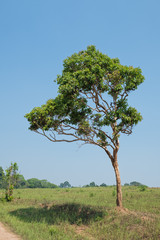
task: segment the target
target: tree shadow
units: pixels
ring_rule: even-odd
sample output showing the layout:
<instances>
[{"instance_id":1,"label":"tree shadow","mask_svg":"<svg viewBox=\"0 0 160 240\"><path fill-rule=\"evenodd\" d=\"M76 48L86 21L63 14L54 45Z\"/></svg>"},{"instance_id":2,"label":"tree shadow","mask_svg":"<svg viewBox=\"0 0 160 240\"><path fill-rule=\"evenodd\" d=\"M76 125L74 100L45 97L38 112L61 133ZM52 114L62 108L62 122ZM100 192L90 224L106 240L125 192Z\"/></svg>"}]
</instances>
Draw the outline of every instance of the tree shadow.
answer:
<instances>
[{"instance_id":1,"label":"tree shadow","mask_svg":"<svg viewBox=\"0 0 160 240\"><path fill-rule=\"evenodd\" d=\"M64 204L54 205L50 207L45 206L43 207L36 208L32 207L28 208L23 208L10 212L10 214L16 217L25 222L45 222L49 224L59 224L62 222L68 222L71 224L75 224L79 225L82 224L87 225L91 222L97 221L102 219L105 215L105 211L101 208L87 206L73 203L72 204L68 203L69 204Z\"/></svg>"}]
</instances>

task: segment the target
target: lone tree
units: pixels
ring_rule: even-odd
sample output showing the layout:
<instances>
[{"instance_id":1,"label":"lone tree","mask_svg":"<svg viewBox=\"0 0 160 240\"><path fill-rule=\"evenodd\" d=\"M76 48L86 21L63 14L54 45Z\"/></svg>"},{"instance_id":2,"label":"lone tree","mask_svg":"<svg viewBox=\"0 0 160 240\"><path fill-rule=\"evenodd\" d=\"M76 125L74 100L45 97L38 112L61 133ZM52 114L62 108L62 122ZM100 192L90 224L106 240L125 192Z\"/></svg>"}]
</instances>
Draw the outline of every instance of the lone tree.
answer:
<instances>
[{"instance_id":1,"label":"lone tree","mask_svg":"<svg viewBox=\"0 0 160 240\"><path fill-rule=\"evenodd\" d=\"M18 166L16 162L15 163L11 163L11 166L6 169L6 181L7 185L6 186L6 190L5 197L7 201L12 201L13 199L13 193L14 187L15 187L18 180L19 175L18 172Z\"/></svg>"},{"instance_id":2,"label":"lone tree","mask_svg":"<svg viewBox=\"0 0 160 240\"><path fill-rule=\"evenodd\" d=\"M144 78L140 68L135 68L121 65L118 58L111 59L106 55L96 50L95 46L88 46L87 50L76 53L64 60L62 75L58 75L56 81L59 85L58 95L55 99L51 99L46 102L46 104L35 108L29 113L25 115L30 124L29 129L44 136L52 142L69 142L67 143L81 141L87 144L92 144L98 146L104 150L110 159L115 172L117 187L117 206L122 207L122 199L121 182L117 156L119 148L119 138L121 133L129 135L132 133L133 126L142 120L142 116L135 108L128 106L128 94L132 91L136 90L138 86L143 82Z\"/></svg>"}]
</instances>

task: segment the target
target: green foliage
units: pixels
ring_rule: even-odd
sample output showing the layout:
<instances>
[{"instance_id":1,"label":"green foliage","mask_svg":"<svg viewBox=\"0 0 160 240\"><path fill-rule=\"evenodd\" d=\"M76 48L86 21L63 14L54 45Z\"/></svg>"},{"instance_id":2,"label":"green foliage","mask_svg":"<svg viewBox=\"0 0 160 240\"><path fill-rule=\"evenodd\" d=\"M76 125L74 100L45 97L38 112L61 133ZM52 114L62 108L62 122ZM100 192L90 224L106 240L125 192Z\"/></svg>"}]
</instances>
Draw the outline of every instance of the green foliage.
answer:
<instances>
[{"instance_id":1,"label":"green foliage","mask_svg":"<svg viewBox=\"0 0 160 240\"><path fill-rule=\"evenodd\" d=\"M30 178L32 179L28 179L27 182L27 187L30 188L54 188L58 187L56 185L51 183L46 180L40 180L36 178Z\"/></svg>"},{"instance_id":2,"label":"green foliage","mask_svg":"<svg viewBox=\"0 0 160 240\"><path fill-rule=\"evenodd\" d=\"M90 182L92 183L82 186L85 187L99 187L99 186L102 187L106 187L108 186L104 183L102 183L102 184L98 186L97 184L94 183L96 182Z\"/></svg>"},{"instance_id":3,"label":"green foliage","mask_svg":"<svg viewBox=\"0 0 160 240\"><path fill-rule=\"evenodd\" d=\"M58 232L56 228L55 227L51 227L49 230L49 232L51 235L52 236L58 235L57 234Z\"/></svg>"},{"instance_id":4,"label":"green foliage","mask_svg":"<svg viewBox=\"0 0 160 240\"><path fill-rule=\"evenodd\" d=\"M99 186L102 187L106 187L108 186L104 183L103 183Z\"/></svg>"},{"instance_id":5,"label":"green foliage","mask_svg":"<svg viewBox=\"0 0 160 240\"><path fill-rule=\"evenodd\" d=\"M116 122L115 128L114 128L113 141L116 141L120 133L130 134L134 125L143 119L142 118L135 108L128 106L127 98L129 93L134 90L143 82L144 78L140 68L135 68L121 65L118 58L112 59L106 55L100 52L93 46L88 46L86 50L76 53L64 60L62 75L58 75L56 81L59 86L59 95L54 99L48 100L46 104L35 108L29 113L25 115L30 124L30 129L36 131L41 131L42 135L46 136L46 132L50 130L63 135L65 132L65 136L71 136L78 140L78 139L90 143L95 143L102 147L108 146L109 142L105 133L105 127L112 126ZM52 131L53 137L47 136L52 141L57 141L56 137ZM107 93L112 98L106 98ZM95 139L93 141L93 135Z\"/></svg>"},{"instance_id":6,"label":"green foliage","mask_svg":"<svg viewBox=\"0 0 160 240\"><path fill-rule=\"evenodd\" d=\"M145 191L148 187L147 186L135 181L131 182L129 183L131 184L125 183L124 186L134 186L139 187L140 191Z\"/></svg>"},{"instance_id":7,"label":"green foliage","mask_svg":"<svg viewBox=\"0 0 160 240\"><path fill-rule=\"evenodd\" d=\"M114 189L112 193L112 196L115 197L116 195L116 190Z\"/></svg>"},{"instance_id":8,"label":"green foliage","mask_svg":"<svg viewBox=\"0 0 160 240\"><path fill-rule=\"evenodd\" d=\"M2 167L0 167L0 189L5 188L5 175L4 171Z\"/></svg>"},{"instance_id":9,"label":"green foliage","mask_svg":"<svg viewBox=\"0 0 160 240\"><path fill-rule=\"evenodd\" d=\"M0 167L0 181L2 179L3 181L4 177L4 171L2 167Z\"/></svg>"},{"instance_id":10,"label":"green foliage","mask_svg":"<svg viewBox=\"0 0 160 240\"><path fill-rule=\"evenodd\" d=\"M16 188L23 188L27 187L27 182L24 177L24 176L19 174L18 177L15 187Z\"/></svg>"},{"instance_id":11,"label":"green foliage","mask_svg":"<svg viewBox=\"0 0 160 240\"><path fill-rule=\"evenodd\" d=\"M130 182L130 186L141 186L142 184L138 182L134 181L132 182Z\"/></svg>"},{"instance_id":12,"label":"green foliage","mask_svg":"<svg viewBox=\"0 0 160 240\"><path fill-rule=\"evenodd\" d=\"M6 180L7 184L6 189L5 197L7 201L12 201L13 199L13 191L18 179L18 175L17 170L18 172L18 167L17 163L11 163L11 166L10 167L6 169Z\"/></svg>"},{"instance_id":13,"label":"green foliage","mask_svg":"<svg viewBox=\"0 0 160 240\"><path fill-rule=\"evenodd\" d=\"M91 187L96 187L96 186L95 182L92 182L88 185Z\"/></svg>"},{"instance_id":14,"label":"green foliage","mask_svg":"<svg viewBox=\"0 0 160 240\"><path fill-rule=\"evenodd\" d=\"M44 179L42 180L36 179L38 178L33 178L26 180L25 179L23 175L19 174L17 174L16 179L16 181L14 181L14 188L46 188L55 188L58 186L52 183L51 183ZM7 173L6 176L1 166L0 168L0 188L6 188L8 185L8 174L10 174L11 169L12 168L7 169ZM11 186L10 192L11 191L13 190ZM14 174L12 172L11 175L13 175ZM11 176L13 182L13 176L12 177Z\"/></svg>"},{"instance_id":15,"label":"green foliage","mask_svg":"<svg viewBox=\"0 0 160 240\"><path fill-rule=\"evenodd\" d=\"M139 188L141 192L142 192L146 191L148 187L145 185L140 185Z\"/></svg>"},{"instance_id":16,"label":"green foliage","mask_svg":"<svg viewBox=\"0 0 160 240\"><path fill-rule=\"evenodd\" d=\"M62 188L71 188L71 184L67 181L63 182L65 183L60 183L59 187Z\"/></svg>"},{"instance_id":17,"label":"green foliage","mask_svg":"<svg viewBox=\"0 0 160 240\"><path fill-rule=\"evenodd\" d=\"M25 179L23 175L19 175L18 172L18 167L17 163L11 163L11 165L10 167L6 169L6 176L4 173L2 168L0 168L0 186L4 187L4 185L6 190L5 195L5 199L8 201L12 201L13 199L13 192L14 188L57 188L57 185L51 183L46 180L41 180L34 178L33 178L26 180Z\"/></svg>"},{"instance_id":18,"label":"green foliage","mask_svg":"<svg viewBox=\"0 0 160 240\"><path fill-rule=\"evenodd\" d=\"M41 182L41 187L44 188L55 188L58 186L54 184L49 182L48 181L44 179L45 180L40 180Z\"/></svg>"},{"instance_id":19,"label":"green foliage","mask_svg":"<svg viewBox=\"0 0 160 240\"><path fill-rule=\"evenodd\" d=\"M30 188L41 188L41 184L40 180L39 180L36 178L32 178L27 180L28 186Z\"/></svg>"},{"instance_id":20,"label":"green foliage","mask_svg":"<svg viewBox=\"0 0 160 240\"><path fill-rule=\"evenodd\" d=\"M93 197L94 195L95 194L91 193L90 192L89 197Z\"/></svg>"},{"instance_id":21,"label":"green foliage","mask_svg":"<svg viewBox=\"0 0 160 240\"><path fill-rule=\"evenodd\" d=\"M124 186L129 186L129 184L127 183L125 183Z\"/></svg>"}]
</instances>

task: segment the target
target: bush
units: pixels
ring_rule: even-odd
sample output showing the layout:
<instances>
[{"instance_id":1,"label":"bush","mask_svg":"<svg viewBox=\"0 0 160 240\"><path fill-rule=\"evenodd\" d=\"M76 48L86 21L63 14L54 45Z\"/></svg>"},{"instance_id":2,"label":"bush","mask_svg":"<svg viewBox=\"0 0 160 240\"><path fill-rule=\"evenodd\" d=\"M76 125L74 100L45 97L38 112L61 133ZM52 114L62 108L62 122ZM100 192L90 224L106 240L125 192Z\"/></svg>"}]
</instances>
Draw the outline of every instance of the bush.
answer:
<instances>
[{"instance_id":1,"label":"bush","mask_svg":"<svg viewBox=\"0 0 160 240\"><path fill-rule=\"evenodd\" d=\"M148 187L146 185L143 185L139 186L140 191L146 191Z\"/></svg>"}]
</instances>

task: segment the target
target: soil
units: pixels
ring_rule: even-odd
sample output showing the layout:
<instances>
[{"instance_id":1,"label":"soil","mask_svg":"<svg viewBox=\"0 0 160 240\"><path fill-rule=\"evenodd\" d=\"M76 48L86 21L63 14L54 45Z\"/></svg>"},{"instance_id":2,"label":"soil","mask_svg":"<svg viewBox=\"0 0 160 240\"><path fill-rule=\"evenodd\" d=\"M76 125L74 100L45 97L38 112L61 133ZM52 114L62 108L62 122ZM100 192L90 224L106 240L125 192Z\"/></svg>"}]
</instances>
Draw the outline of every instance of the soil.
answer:
<instances>
[{"instance_id":1,"label":"soil","mask_svg":"<svg viewBox=\"0 0 160 240\"><path fill-rule=\"evenodd\" d=\"M17 235L13 233L5 226L1 223L0 224L0 240L21 240L21 238L17 236Z\"/></svg>"}]
</instances>

